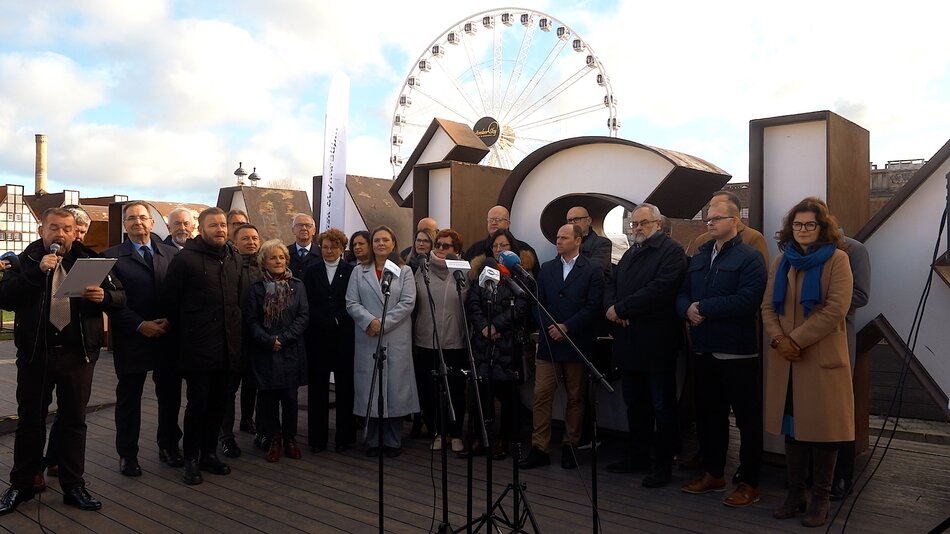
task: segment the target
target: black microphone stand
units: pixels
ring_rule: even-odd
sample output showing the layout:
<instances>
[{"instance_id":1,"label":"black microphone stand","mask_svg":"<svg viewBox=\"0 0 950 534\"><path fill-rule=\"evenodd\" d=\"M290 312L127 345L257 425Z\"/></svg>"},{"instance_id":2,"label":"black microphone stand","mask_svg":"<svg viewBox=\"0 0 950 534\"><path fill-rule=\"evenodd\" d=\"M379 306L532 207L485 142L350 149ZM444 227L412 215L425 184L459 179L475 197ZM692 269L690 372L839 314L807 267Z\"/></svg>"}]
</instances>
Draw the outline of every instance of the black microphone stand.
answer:
<instances>
[{"instance_id":1,"label":"black microphone stand","mask_svg":"<svg viewBox=\"0 0 950 534\"><path fill-rule=\"evenodd\" d=\"M589 384L588 393L592 409L592 422L594 426L592 434L592 474L591 491L593 534L599 533L599 517L597 483L597 472L596 468L597 462L596 425L596 400L593 394L593 382L598 382L609 393L614 393L614 389L600 372L576 345L570 337L563 331L549 311L545 308L531 291L527 290L526 292L544 315L564 338L586 366ZM523 284L524 289L528 289L527 284ZM572 446L572 454L574 449Z\"/></svg>"},{"instance_id":2,"label":"black microphone stand","mask_svg":"<svg viewBox=\"0 0 950 534\"><path fill-rule=\"evenodd\" d=\"M383 383L384 364L386 357L386 349L383 345L383 337L385 333L385 323L391 289L391 279L383 291L384 298L376 351L373 357L376 361L371 381L371 387L367 401L366 418L364 430L368 429L372 399L378 381L380 385L377 400L377 413L378 417L377 426L378 478L378 517L379 533L384 534L384 466L383 425L385 409ZM364 441L368 441L368 433L364 437ZM383 278L388 273L384 269Z\"/></svg>"},{"instance_id":3,"label":"black microphone stand","mask_svg":"<svg viewBox=\"0 0 950 534\"><path fill-rule=\"evenodd\" d=\"M481 397L478 385L478 376L471 344L471 338L465 304L461 294L465 281L463 276L455 276L456 282L456 289L458 293L464 331L465 344L469 362L468 380L472 388L481 434L483 444L489 444L488 435L484 417ZM466 531L471 534L473 523L472 519L473 515L472 505L473 489L473 455L470 449L467 462L467 524L454 532ZM471 416L469 424L474 425ZM489 502L490 500L490 484L489 486ZM487 461L491 462L490 456ZM452 276L459 272L457 270Z\"/></svg>"},{"instance_id":4,"label":"black microphone stand","mask_svg":"<svg viewBox=\"0 0 950 534\"><path fill-rule=\"evenodd\" d=\"M442 444L441 452L442 520L438 527L437 532L444 534L452 532L448 516L448 496L447 453L446 438L449 421L454 423L456 419L450 393L448 378L448 369L445 363L444 356L438 332L438 327L435 317L436 312L433 297L431 292L428 259L423 258L420 265L425 283L433 329L433 334L436 350L436 357L434 361L436 369L434 379L438 378L438 384L440 400L439 411Z\"/></svg>"}]
</instances>

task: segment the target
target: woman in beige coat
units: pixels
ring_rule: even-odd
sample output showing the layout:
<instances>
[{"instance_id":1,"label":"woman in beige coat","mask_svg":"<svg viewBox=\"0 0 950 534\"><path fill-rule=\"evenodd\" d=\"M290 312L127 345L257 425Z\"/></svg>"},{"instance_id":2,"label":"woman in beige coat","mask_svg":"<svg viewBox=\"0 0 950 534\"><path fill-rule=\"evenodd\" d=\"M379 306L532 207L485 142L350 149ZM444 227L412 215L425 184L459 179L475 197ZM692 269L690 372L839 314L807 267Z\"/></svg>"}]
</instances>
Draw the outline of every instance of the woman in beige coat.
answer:
<instances>
[{"instance_id":1,"label":"woman in beige coat","mask_svg":"<svg viewBox=\"0 0 950 534\"><path fill-rule=\"evenodd\" d=\"M785 435L788 487L788 495L783 505L772 514L781 519L793 517L805 505L805 485L810 455L814 464L812 495L803 524L814 527L825 523L829 508L829 496L837 453L838 442L854 440L853 395L845 321L852 297L852 275L847 254L842 250L843 238L837 222L824 203L816 198L805 198L789 211L777 236L781 253L773 262L762 307L762 315L766 334L770 342L767 358L765 413L767 432Z\"/></svg>"}]
</instances>

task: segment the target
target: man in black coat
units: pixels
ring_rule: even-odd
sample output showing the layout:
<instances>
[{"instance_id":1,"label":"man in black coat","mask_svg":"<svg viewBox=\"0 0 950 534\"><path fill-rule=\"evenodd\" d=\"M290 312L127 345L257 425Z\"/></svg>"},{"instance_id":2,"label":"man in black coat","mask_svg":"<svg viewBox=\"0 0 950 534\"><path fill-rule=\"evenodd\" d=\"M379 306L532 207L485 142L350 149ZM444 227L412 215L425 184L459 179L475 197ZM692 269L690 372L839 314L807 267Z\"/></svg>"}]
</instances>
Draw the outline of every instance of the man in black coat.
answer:
<instances>
[{"instance_id":1,"label":"man in black coat","mask_svg":"<svg viewBox=\"0 0 950 534\"><path fill-rule=\"evenodd\" d=\"M294 276L303 279L304 271L321 260L321 255L317 245L314 241L316 230L314 218L301 212L294 217L292 229L295 237L295 242L287 246L290 256L289 266Z\"/></svg>"},{"instance_id":2,"label":"man in black coat","mask_svg":"<svg viewBox=\"0 0 950 534\"><path fill-rule=\"evenodd\" d=\"M566 223L580 226L583 236L580 248L580 253L602 268L605 280L609 278L612 265L611 261L612 243L608 238L598 235L592 226L592 219L587 209L582 206L576 206L567 211L566 218Z\"/></svg>"},{"instance_id":3,"label":"man in black coat","mask_svg":"<svg viewBox=\"0 0 950 534\"><path fill-rule=\"evenodd\" d=\"M563 335L568 335L587 358L592 354L596 337L596 321L600 317L604 288L604 282L601 268L579 253L582 237L579 225L565 224L558 231L556 242L558 257L542 265L538 279L538 300L553 316L557 326L539 309L535 309L535 318L541 330L536 363L533 415L532 449L520 465L524 469L550 464L549 453L553 399L557 386L558 376L563 375L567 401L565 416L566 431L562 439L561 468L571 469L576 467L574 449L580 439L584 408L584 397L587 377L585 365Z\"/></svg>"},{"instance_id":4,"label":"man in black coat","mask_svg":"<svg viewBox=\"0 0 950 534\"><path fill-rule=\"evenodd\" d=\"M102 504L90 495L83 480L86 436L85 410L90 396L94 369L104 338L102 312L115 310L125 305L125 294L117 277L110 275L99 285L86 287L79 298L52 298L60 284L79 259L97 257L96 253L75 241L75 219L73 214L61 208L50 208L43 213L39 230L40 238L29 245L19 256L19 272L6 271L0 285L0 307L15 311L14 341L17 348L17 382L18 418L9 488L0 497L0 516L10 513L34 495L34 477L41 472L46 420L54 386L57 390L60 435L59 448L59 477L64 503L85 510L99 510Z\"/></svg>"},{"instance_id":5,"label":"man in black coat","mask_svg":"<svg viewBox=\"0 0 950 534\"><path fill-rule=\"evenodd\" d=\"M242 317L239 301L240 258L227 243L227 225L225 211L213 206L202 211L198 218L199 235L188 241L169 266L162 293L164 310L171 328L177 330L180 346L180 363L187 385L187 405L185 410L183 445L185 462L183 480L187 485L199 484L203 481L200 470L222 475L230 474L230 468L217 457L216 446L228 396L229 372L239 369L242 343Z\"/></svg>"},{"instance_id":6,"label":"man in black coat","mask_svg":"<svg viewBox=\"0 0 950 534\"><path fill-rule=\"evenodd\" d=\"M120 472L126 476L140 476L142 472L137 458L141 421L141 401L147 373L151 370L158 404L158 423L157 438L160 460L174 467L181 467L184 463L178 446L182 433L178 423L181 400L181 379L175 355L175 347L171 346L167 337L168 323L159 307L159 296L169 264L177 253L175 248L160 242L151 232L154 225L147 203L135 201L125 205L123 212L123 223L128 239L121 244L103 251L104 257L118 258L114 270L126 289L127 306L111 313L115 371L117 375L115 419L116 429L116 449L120 459Z\"/></svg>"},{"instance_id":7,"label":"man in black coat","mask_svg":"<svg viewBox=\"0 0 950 534\"><path fill-rule=\"evenodd\" d=\"M677 351L683 345L682 324L675 312L675 300L686 271L686 257L681 246L660 231L660 211L654 206L643 202L632 214L634 245L626 251L613 272L605 291L606 316L614 325L613 360L622 373L622 388L627 411L630 440L626 458L607 467L609 472L631 472L637 470L652 470L642 482L643 487L660 487L670 482L674 444L677 432L676 382L675 375Z\"/></svg>"},{"instance_id":8,"label":"man in black coat","mask_svg":"<svg viewBox=\"0 0 950 534\"><path fill-rule=\"evenodd\" d=\"M474 243L463 253L463 260L470 261L479 256L492 257L493 255L490 245L491 240L497 230L502 229L506 229L510 231L510 218L509 210L503 206L498 205L493 207L488 211L486 220L488 236L484 239ZM528 243L518 240L516 244L517 250L529 252L536 259L533 263L532 272L534 276L538 275L540 264L537 260L537 255L534 249Z\"/></svg>"},{"instance_id":9,"label":"man in black coat","mask_svg":"<svg viewBox=\"0 0 950 534\"><path fill-rule=\"evenodd\" d=\"M303 278L308 298L310 317L310 324L305 337L306 341L309 377L308 400L308 439L312 452L319 452L326 449L328 441L329 403L329 374L334 373L336 409L336 427L335 448L336 452L343 452L356 442L356 425L353 411L354 393L354 322L346 311L345 294L354 266L341 260L346 238L342 231L332 228L319 235L316 243L320 245L322 260L307 270Z\"/></svg>"}]
</instances>

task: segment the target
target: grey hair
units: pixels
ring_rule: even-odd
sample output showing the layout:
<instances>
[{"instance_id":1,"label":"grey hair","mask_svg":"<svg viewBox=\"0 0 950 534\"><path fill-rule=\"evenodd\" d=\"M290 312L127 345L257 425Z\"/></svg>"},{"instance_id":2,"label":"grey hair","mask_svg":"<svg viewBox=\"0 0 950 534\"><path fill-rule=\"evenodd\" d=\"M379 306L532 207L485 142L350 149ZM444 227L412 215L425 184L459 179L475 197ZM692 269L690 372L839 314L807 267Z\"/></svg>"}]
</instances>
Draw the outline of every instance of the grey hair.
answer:
<instances>
[{"instance_id":1,"label":"grey hair","mask_svg":"<svg viewBox=\"0 0 950 534\"><path fill-rule=\"evenodd\" d=\"M634 211L645 208L650 210L652 219L659 220L662 216L662 215L658 207L652 204L647 203L643 202L635 207Z\"/></svg>"},{"instance_id":2,"label":"grey hair","mask_svg":"<svg viewBox=\"0 0 950 534\"><path fill-rule=\"evenodd\" d=\"M168 220L171 220L171 218L179 213L187 213L194 222L195 218L194 213L190 209L183 207L178 207L169 212L167 216Z\"/></svg>"},{"instance_id":3,"label":"grey hair","mask_svg":"<svg viewBox=\"0 0 950 534\"><path fill-rule=\"evenodd\" d=\"M82 208L79 205L72 204L63 206L63 210L64 209L70 212L73 216L77 225L89 227L91 223L91 219L86 210Z\"/></svg>"}]
</instances>

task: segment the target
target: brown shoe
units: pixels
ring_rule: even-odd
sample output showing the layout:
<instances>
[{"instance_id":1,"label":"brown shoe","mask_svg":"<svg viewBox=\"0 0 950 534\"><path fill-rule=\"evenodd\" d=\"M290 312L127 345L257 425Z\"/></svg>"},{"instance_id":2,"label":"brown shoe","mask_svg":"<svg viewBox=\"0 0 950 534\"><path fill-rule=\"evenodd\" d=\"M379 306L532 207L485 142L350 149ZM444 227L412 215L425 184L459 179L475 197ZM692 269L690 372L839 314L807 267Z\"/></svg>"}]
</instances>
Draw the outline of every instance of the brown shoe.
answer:
<instances>
[{"instance_id":1,"label":"brown shoe","mask_svg":"<svg viewBox=\"0 0 950 534\"><path fill-rule=\"evenodd\" d=\"M295 459L300 459L302 456L301 452L295 440L293 439L289 439L284 442L284 450L285 454L288 458Z\"/></svg>"},{"instance_id":2,"label":"brown shoe","mask_svg":"<svg viewBox=\"0 0 950 534\"><path fill-rule=\"evenodd\" d=\"M283 446L282 439L280 435L275 435L270 441L270 445L268 451L266 455L266 460L269 462L275 462L279 461L283 451Z\"/></svg>"},{"instance_id":3,"label":"brown shoe","mask_svg":"<svg viewBox=\"0 0 950 534\"><path fill-rule=\"evenodd\" d=\"M57 464L52 464L47 467L47 468L46 472L47 476L54 477L58 477L59 473L59 465Z\"/></svg>"},{"instance_id":4,"label":"brown shoe","mask_svg":"<svg viewBox=\"0 0 950 534\"><path fill-rule=\"evenodd\" d=\"M741 482L735 489L723 502L724 505L732 507L744 507L759 502L760 498L760 494L757 488L755 488L743 482Z\"/></svg>"},{"instance_id":5,"label":"brown shoe","mask_svg":"<svg viewBox=\"0 0 950 534\"><path fill-rule=\"evenodd\" d=\"M711 492L720 492L725 490L725 477L714 477L707 472L701 477L682 486L681 490L686 493L695 494L703 494Z\"/></svg>"}]
</instances>

